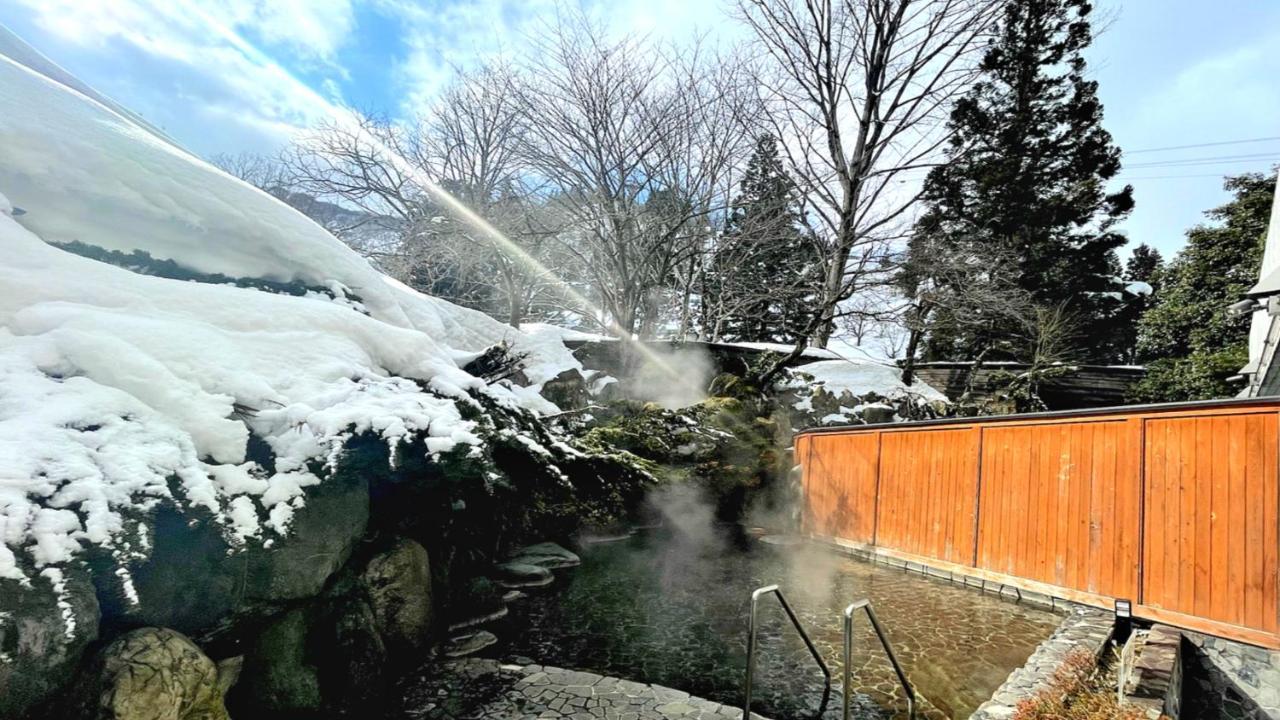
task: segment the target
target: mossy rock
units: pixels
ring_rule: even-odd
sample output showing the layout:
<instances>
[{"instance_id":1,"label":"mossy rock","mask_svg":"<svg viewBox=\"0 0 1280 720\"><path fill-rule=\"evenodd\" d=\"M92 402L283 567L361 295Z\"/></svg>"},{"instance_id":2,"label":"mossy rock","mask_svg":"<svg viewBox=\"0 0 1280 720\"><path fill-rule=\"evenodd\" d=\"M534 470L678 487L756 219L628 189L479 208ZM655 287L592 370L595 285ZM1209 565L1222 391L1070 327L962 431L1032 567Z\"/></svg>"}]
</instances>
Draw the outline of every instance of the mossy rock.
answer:
<instances>
[{"instance_id":1,"label":"mossy rock","mask_svg":"<svg viewBox=\"0 0 1280 720\"><path fill-rule=\"evenodd\" d=\"M241 658L235 657L216 664L191 640L172 630L161 628L139 628L116 638L99 652L85 674L86 681L78 687L79 705L78 716L91 720L230 720L223 701L227 691L236 681L241 671Z\"/></svg>"}]
</instances>

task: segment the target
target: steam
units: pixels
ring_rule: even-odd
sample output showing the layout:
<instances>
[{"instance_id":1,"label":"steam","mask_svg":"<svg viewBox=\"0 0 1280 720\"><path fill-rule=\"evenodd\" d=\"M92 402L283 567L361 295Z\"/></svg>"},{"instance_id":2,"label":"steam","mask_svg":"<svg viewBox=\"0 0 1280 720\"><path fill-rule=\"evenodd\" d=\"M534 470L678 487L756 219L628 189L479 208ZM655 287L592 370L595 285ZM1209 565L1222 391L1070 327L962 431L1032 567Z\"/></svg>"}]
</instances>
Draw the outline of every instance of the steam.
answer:
<instances>
[{"instance_id":1,"label":"steam","mask_svg":"<svg viewBox=\"0 0 1280 720\"><path fill-rule=\"evenodd\" d=\"M649 351L634 358L638 363L624 382L627 395L636 400L656 403L667 409L679 409L706 400L708 387L716 372L714 360L704 348L688 345L666 346L652 343L647 345Z\"/></svg>"},{"instance_id":2,"label":"steam","mask_svg":"<svg viewBox=\"0 0 1280 720\"><path fill-rule=\"evenodd\" d=\"M728 550L725 534L717 528L715 508L703 489L692 483L679 483L662 486L648 495L647 502L662 517L664 526L670 530L674 542L691 551L690 557L708 553L720 553Z\"/></svg>"}]
</instances>

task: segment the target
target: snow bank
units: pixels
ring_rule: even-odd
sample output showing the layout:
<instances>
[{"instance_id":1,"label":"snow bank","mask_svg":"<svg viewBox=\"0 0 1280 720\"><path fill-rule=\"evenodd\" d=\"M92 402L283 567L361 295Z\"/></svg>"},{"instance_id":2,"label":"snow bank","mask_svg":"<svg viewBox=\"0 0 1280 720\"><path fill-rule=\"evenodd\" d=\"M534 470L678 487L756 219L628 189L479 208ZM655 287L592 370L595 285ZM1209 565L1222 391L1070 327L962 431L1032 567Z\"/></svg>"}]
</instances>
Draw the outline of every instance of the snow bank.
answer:
<instances>
[{"instance_id":1,"label":"snow bank","mask_svg":"<svg viewBox=\"0 0 1280 720\"><path fill-rule=\"evenodd\" d=\"M900 370L894 366L876 363L847 360L823 360L796 367L795 372L808 374L813 377L813 384L836 396L846 392L857 398L872 393L891 399L911 395L928 402L940 401L946 402L945 395L924 382L916 382L909 386L902 382Z\"/></svg>"},{"instance_id":2,"label":"snow bank","mask_svg":"<svg viewBox=\"0 0 1280 720\"><path fill-rule=\"evenodd\" d=\"M367 261L297 210L179 149L99 103L0 56L0 188L13 204L26 210L21 223L47 242L61 244L77 241L120 252L145 251L158 260L169 260L201 273L299 283L357 295L372 318L448 340L459 360L504 340L558 372L578 365L561 346L557 352L544 343L530 344L519 331L480 313L420 294L374 270Z\"/></svg>"},{"instance_id":3,"label":"snow bank","mask_svg":"<svg viewBox=\"0 0 1280 720\"><path fill-rule=\"evenodd\" d=\"M191 157L91 99L0 57L0 281L0 577L29 581L30 571L66 562L87 543L103 546L122 556L147 543L137 516L162 499L207 508L238 542L285 532L308 487L320 481L308 464L330 460L352 433L375 432L392 445L409 436L424 437L431 453L479 443L475 425L458 411L479 392L502 404L545 410L554 408L530 389L486 385L459 366L493 343L505 341L531 358L526 372L536 384L578 364L561 344L545 337L529 337L486 316L418 293L386 278L314 223L273 198ZM142 251L198 272L290 282L331 289L338 301L320 292L299 296L141 275L52 246L72 241L120 252ZM250 433L266 442L276 458L271 471L247 457Z\"/></svg>"}]
</instances>

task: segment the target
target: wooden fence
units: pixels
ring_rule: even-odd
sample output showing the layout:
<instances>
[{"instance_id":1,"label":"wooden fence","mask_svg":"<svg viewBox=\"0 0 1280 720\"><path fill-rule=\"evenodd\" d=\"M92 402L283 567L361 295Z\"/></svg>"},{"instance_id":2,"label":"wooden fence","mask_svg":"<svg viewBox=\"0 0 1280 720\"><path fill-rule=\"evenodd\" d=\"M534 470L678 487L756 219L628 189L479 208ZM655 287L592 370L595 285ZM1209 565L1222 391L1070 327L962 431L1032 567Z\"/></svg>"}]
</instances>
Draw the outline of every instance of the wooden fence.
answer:
<instances>
[{"instance_id":1,"label":"wooden fence","mask_svg":"<svg viewBox=\"0 0 1280 720\"><path fill-rule=\"evenodd\" d=\"M991 581L1111 609L1116 599L1130 599L1137 616L1275 648L1280 647L1280 499L1277 457L1280 444L1280 399L1193 403L814 430L796 436L796 458L803 467L806 531L818 538Z\"/></svg>"}]
</instances>

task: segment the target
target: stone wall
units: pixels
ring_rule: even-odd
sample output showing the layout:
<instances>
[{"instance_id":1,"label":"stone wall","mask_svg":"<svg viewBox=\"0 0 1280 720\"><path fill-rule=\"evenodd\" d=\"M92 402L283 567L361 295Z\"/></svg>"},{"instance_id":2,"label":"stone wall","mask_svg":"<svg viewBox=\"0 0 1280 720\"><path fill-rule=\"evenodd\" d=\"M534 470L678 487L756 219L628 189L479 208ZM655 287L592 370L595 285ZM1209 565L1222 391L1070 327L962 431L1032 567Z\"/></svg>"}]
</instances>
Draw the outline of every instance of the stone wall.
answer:
<instances>
[{"instance_id":1,"label":"stone wall","mask_svg":"<svg viewBox=\"0 0 1280 720\"><path fill-rule=\"evenodd\" d=\"M1048 686L1055 672L1071 651L1082 647L1097 656L1101 654L1112 636L1113 614L1096 608L1076 605L1051 636L1039 645L1024 666L1014 671L993 695L992 699L982 705L970 716L970 720L1003 720L1012 716L1018 703Z\"/></svg>"},{"instance_id":2,"label":"stone wall","mask_svg":"<svg viewBox=\"0 0 1280 720\"><path fill-rule=\"evenodd\" d=\"M1280 651L1273 651L1225 639L1184 631L1184 663L1195 663L1186 669L1185 703L1189 714L1195 714L1197 699L1210 698L1218 717L1246 720L1280 720Z\"/></svg>"},{"instance_id":3,"label":"stone wall","mask_svg":"<svg viewBox=\"0 0 1280 720\"><path fill-rule=\"evenodd\" d=\"M1182 634L1175 628L1164 625L1156 625L1148 630L1134 630L1122 651L1119 676L1122 680L1122 702L1142 709L1150 720L1156 720L1164 714L1175 720L1180 716L1183 681Z\"/></svg>"}]
</instances>

